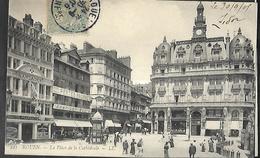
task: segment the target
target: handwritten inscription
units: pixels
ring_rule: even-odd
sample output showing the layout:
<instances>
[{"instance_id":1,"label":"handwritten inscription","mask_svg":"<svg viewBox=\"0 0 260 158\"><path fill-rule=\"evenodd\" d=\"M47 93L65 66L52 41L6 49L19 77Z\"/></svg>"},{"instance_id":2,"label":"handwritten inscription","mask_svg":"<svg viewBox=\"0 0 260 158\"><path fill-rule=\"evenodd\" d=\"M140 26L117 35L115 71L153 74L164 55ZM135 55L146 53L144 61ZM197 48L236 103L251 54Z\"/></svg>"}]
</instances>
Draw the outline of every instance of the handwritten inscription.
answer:
<instances>
[{"instance_id":1,"label":"handwritten inscription","mask_svg":"<svg viewBox=\"0 0 260 158\"><path fill-rule=\"evenodd\" d=\"M213 23L212 26L214 26L219 29L222 27L220 26L227 25L233 23L239 22L247 19L244 16L252 5L252 4L245 3L241 3L233 2L235 3L219 2L215 2L209 7L213 8L211 9L220 10L224 12L221 16L216 19L216 23Z\"/></svg>"}]
</instances>

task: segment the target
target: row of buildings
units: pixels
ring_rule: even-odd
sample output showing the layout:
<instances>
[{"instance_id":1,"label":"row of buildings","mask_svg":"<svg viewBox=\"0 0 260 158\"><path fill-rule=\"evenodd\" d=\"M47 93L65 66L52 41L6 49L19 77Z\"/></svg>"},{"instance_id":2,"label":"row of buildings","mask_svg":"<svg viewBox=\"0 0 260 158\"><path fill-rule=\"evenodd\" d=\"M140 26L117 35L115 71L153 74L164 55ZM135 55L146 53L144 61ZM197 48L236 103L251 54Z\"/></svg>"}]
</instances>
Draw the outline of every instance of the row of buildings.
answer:
<instances>
[{"instance_id":1,"label":"row of buildings","mask_svg":"<svg viewBox=\"0 0 260 158\"><path fill-rule=\"evenodd\" d=\"M7 122L6 127L7 139L11 139L15 138L19 140L27 141L43 139L50 139L55 131L56 137L61 136L71 138L75 132L79 131L87 134L91 134L92 125L91 120L94 113L98 112L103 122L102 128L110 132L122 130L135 130L144 126L151 129L151 120L149 116L149 106L151 102L151 98L148 92L143 85L133 85L131 79L131 69L130 65L131 61L130 57L118 57L116 50L107 51L101 48L96 48L86 41L83 45L83 49L78 49L76 45L72 44L67 48L62 44L56 44L51 41L51 37L44 32L42 24L33 20L30 14L24 17L22 22L9 15L8 38L8 50L6 88L7 88Z\"/></svg>"}]
</instances>

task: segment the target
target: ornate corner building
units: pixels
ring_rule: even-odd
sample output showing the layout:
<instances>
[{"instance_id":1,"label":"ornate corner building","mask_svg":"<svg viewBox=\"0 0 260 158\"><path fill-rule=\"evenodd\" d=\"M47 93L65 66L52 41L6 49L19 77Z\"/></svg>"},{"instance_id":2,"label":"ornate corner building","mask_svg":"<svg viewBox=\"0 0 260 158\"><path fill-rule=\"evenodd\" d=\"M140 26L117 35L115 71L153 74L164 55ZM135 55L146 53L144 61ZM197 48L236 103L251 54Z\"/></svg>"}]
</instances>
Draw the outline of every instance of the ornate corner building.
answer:
<instances>
[{"instance_id":1,"label":"ornate corner building","mask_svg":"<svg viewBox=\"0 0 260 158\"><path fill-rule=\"evenodd\" d=\"M6 81L7 95L7 122L6 127L7 139L14 139L23 140L24 142L28 141L44 139L51 139L51 125L53 122L52 108L53 100L52 94L53 88L53 76L54 54L55 47L53 42L51 42L51 37L44 32L40 22L34 22L30 14L26 14L22 21L19 21L11 16L9 16L8 29L7 76Z\"/></svg>"},{"instance_id":2,"label":"ornate corner building","mask_svg":"<svg viewBox=\"0 0 260 158\"><path fill-rule=\"evenodd\" d=\"M160 133L172 131L176 134L210 136L223 131L225 136L240 136L241 130L246 128L249 120L248 115L254 111L255 103L255 81L254 58L254 53L251 40L244 36L240 28L236 36L232 40L227 33L227 37L220 37L208 38L206 35L207 30L206 19L203 14L204 8L201 1L197 7L197 15L193 29L193 37L189 40L168 42L164 36L163 42L154 50L151 80L152 82L152 96L153 98L151 107L152 119L152 131Z\"/></svg>"}]
</instances>

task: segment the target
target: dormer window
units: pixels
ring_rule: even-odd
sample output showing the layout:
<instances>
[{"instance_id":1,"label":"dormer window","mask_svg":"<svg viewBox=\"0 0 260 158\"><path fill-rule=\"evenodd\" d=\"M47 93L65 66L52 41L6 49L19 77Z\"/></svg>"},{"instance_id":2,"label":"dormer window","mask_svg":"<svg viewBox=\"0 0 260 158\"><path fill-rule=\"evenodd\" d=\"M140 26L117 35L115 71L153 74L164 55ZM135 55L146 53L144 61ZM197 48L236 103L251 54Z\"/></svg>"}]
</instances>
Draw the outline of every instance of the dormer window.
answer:
<instances>
[{"instance_id":1,"label":"dormer window","mask_svg":"<svg viewBox=\"0 0 260 158\"><path fill-rule=\"evenodd\" d=\"M219 55L222 50L222 49L218 43L217 43L213 45L212 52L213 55Z\"/></svg>"},{"instance_id":2,"label":"dormer window","mask_svg":"<svg viewBox=\"0 0 260 158\"><path fill-rule=\"evenodd\" d=\"M179 58L183 58L184 55L182 54L178 54L177 58L178 57Z\"/></svg>"},{"instance_id":3,"label":"dormer window","mask_svg":"<svg viewBox=\"0 0 260 158\"><path fill-rule=\"evenodd\" d=\"M165 49L165 46L162 46L162 49Z\"/></svg>"},{"instance_id":4,"label":"dormer window","mask_svg":"<svg viewBox=\"0 0 260 158\"><path fill-rule=\"evenodd\" d=\"M161 55L161 59L164 60L165 59L165 55Z\"/></svg>"},{"instance_id":5,"label":"dormer window","mask_svg":"<svg viewBox=\"0 0 260 158\"><path fill-rule=\"evenodd\" d=\"M176 54L177 52L177 58L183 58L186 52L184 48L181 46L180 46L177 51Z\"/></svg>"},{"instance_id":6,"label":"dormer window","mask_svg":"<svg viewBox=\"0 0 260 158\"><path fill-rule=\"evenodd\" d=\"M194 53L195 57L200 57L203 51L202 46L198 44L197 44L194 49Z\"/></svg>"}]
</instances>

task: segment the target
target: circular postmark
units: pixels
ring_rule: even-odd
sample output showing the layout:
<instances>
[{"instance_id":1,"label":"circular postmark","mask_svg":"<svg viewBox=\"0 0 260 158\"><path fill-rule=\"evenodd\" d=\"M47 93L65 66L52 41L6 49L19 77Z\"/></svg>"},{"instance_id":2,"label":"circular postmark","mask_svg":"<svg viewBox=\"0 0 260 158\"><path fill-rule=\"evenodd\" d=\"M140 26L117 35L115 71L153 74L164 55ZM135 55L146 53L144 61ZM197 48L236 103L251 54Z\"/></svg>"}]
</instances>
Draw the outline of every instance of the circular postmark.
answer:
<instances>
[{"instance_id":1,"label":"circular postmark","mask_svg":"<svg viewBox=\"0 0 260 158\"><path fill-rule=\"evenodd\" d=\"M57 25L59 26L64 30L70 32L82 32L87 30L93 26L95 24L99 17L100 11L100 1L98 0L52 0L51 7L51 12L54 19Z\"/></svg>"}]
</instances>

